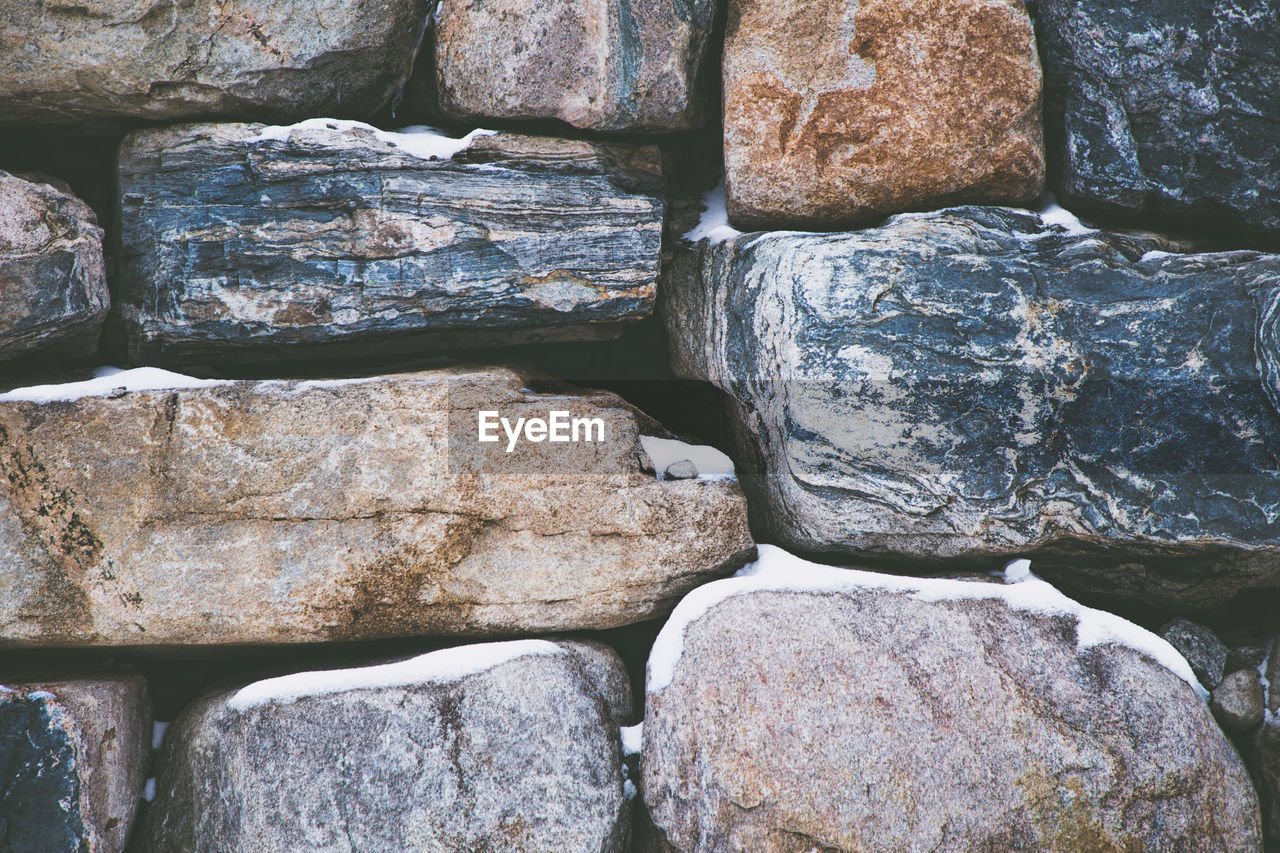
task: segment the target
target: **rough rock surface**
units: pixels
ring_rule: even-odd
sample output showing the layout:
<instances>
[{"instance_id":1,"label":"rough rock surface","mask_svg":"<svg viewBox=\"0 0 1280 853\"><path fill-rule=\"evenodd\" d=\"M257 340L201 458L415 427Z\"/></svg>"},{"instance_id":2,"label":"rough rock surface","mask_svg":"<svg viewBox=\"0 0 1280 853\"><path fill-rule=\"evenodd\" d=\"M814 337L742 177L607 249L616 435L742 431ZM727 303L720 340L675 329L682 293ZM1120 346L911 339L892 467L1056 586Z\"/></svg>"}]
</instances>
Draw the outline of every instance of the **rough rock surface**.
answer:
<instances>
[{"instance_id":1,"label":"rough rock surface","mask_svg":"<svg viewBox=\"0 0 1280 853\"><path fill-rule=\"evenodd\" d=\"M0 847L7 851L40 851L44 853L118 853L124 849L142 793L151 737L151 715L145 680L137 676L60 681L0 687L0 771L4 783L0 790Z\"/></svg>"},{"instance_id":2,"label":"rough rock surface","mask_svg":"<svg viewBox=\"0 0 1280 853\"><path fill-rule=\"evenodd\" d=\"M1280 837L1280 721L1273 717L1267 720L1253 737L1254 756L1258 769L1258 791L1262 806L1263 824L1267 842L1266 853L1273 853L1277 848L1277 841Z\"/></svg>"},{"instance_id":3,"label":"rough rock surface","mask_svg":"<svg viewBox=\"0 0 1280 853\"><path fill-rule=\"evenodd\" d=\"M708 85L706 62L715 4L710 0L453 0L439 7L436 49L437 92L443 112L463 121L557 119L581 129L601 131L657 132L694 129L704 124Z\"/></svg>"},{"instance_id":4,"label":"rough rock surface","mask_svg":"<svg viewBox=\"0 0 1280 853\"><path fill-rule=\"evenodd\" d=\"M170 360L256 357L268 346L280 357L298 357L319 345L345 343L385 349L489 343L506 338L514 342L616 334L617 321L641 318L651 312L660 260L663 211L661 174L656 148L580 142L511 134L473 136L468 143L422 134L382 134L364 126L318 121L285 130L246 124L194 125L136 132L124 140L120 162L123 246L120 293L133 358ZM423 145L444 154L429 159L410 152Z\"/></svg>"},{"instance_id":5,"label":"rough rock surface","mask_svg":"<svg viewBox=\"0 0 1280 853\"><path fill-rule=\"evenodd\" d=\"M103 233L92 210L60 183L20 177L0 170L0 361L52 348L89 356L98 349L98 334L109 306L102 247Z\"/></svg>"},{"instance_id":6,"label":"rough rock surface","mask_svg":"<svg viewBox=\"0 0 1280 853\"><path fill-rule=\"evenodd\" d=\"M0 0L0 51L6 59L0 83L0 123L100 129L139 119L170 121L207 115L278 119L320 114L363 119L389 100L402 79L408 75L427 12L427 0L315 0L303 8L287 0L265 0L241 5L220 0L187 0L169 4L98 0L86 3L40 0Z\"/></svg>"},{"instance_id":7,"label":"rough rock surface","mask_svg":"<svg viewBox=\"0 0 1280 853\"><path fill-rule=\"evenodd\" d=\"M867 589L841 592L753 591L726 597L688 625L670 685L654 691L652 657L644 733L644 796L654 820L676 850L937 850L1151 850L1250 851L1260 847L1258 801L1240 760L1199 697L1180 678L1128 646L1108 644L1078 652L1074 619L1022 613L994 600L922 600L907 594Z\"/></svg>"},{"instance_id":8,"label":"rough rock surface","mask_svg":"<svg viewBox=\"0 0 1280 853\"><path fill-rule=\"evenodd\" d=\"M1163 0L1143 4L1115 3L1105 0L1037 0L1037 21L1044 53L1047 99L1046 124L1065 133L1062 196L1131 221L1135 212L1168 218L1197 229L1224 229L1237 238L1244 233L1280 246L1280 68L1280 6L1270 0L1214 0L1198 4Z\"/></svg>"},{"instance_id":9,"label":"rough rock surface","mask_svg":"<svg viewBox=\"0 0 1280 853\"><path fill-rule=\"evenodd\" d=\"M799 551L916 562L959 556L995 569L1009 556L1033 553L1036 571L1075 592L1207 613L1280 584L1280 418L1263 394L1254 360L1258 304L1280 280L1280 257L1250 252L1171 256L1146 237L1070 232L1024 210L972 207L894 218L882 227L848 234L750 234L680 252L660 291L677 374L712 382L735 399L729 415L739 443L738 468L761 530Z\"/></svg>"},{"instance_id":10,"label":"rough rock surface","mask_svg":"<svg viewBox=\"0 0 1280 853\"><path fill-rule=\"evenodd\" d=\"M167 732L155 800L148 817L143 853L181 850L232 853L298 849L302 840L309 851L363 851L514 850L610 853L624 849L630 805L625 797L616 710L628 697L595 679L595 666L578 654L579 644L520 641L509 646L541 649L468 673L434 672L431 662L422 665L423 678L395 685L344 690L243 706L234 689L199 698ZM486 653L485 646L446 650L419 660L472 652ZM613 654L609 665L616 681L626 682L621 663Z\"/></svg>"},{"instance_id":11,"label":"rough rock surface","mask_svg":"<svg viewBox=\"0 0 1280 853\"><path fill-rule=\"evenodd\" d=\"M0 402L0 566L0 645L167 645L281 643L430 634L495 634L610 627L651 618L707 577L730 572L755 553L737 483L702 481L660 482L640 470L638 433L663 435L663 428L610 393L528 389L531 379L508 370L453 368L352 381L320 382L251 382L44 403ZM495 410L512 422L557 411L603 420L604 441L521 443L510 453L501 427L493 443L477 443L479 410Z\"/></svg>"},{"instance_id":12,"label":"rough rock surface","mask_svg":"<svg viewBox=\"0 0 1280 853\"><path fill-rule=\"evenodd\" d=\"M724 112L727 203L730 220L740 228L799 227L859 223L890 213L960 202L1024 202L1038 196L1044 185L1044 159L1040 110L1041 73L1032 25L1024 5L1016 0L847 0L820 4L803 0L731 0L724 53Z\"/></svg>"},{"instance_id":13,"label":"rough rock surface","mask_svg":"<svg viewBox=\"0 0 1280 853\"><path fill-rule=\"evenodd\" d=\"M1229 650L1210 628L1179 617L1163 627L1160 632L1161 636L1172 645L1187 659L1199 681L1208 689L1215 688L1223 678Z\"/></svg>"},{"instance_id":14,"label":"rough rock surface","mask_svg":"<svg viewBox=\"0 0 1280 853\"><path fill-rule=\"evenodd\" d=\"M1247 731L1259 725L1264 719L1264 692L1256 670L1239 670L1227 674L1213 690L1211 701L1211 709L1216 717L1231 731Z\"/></svg>"}]
</instances>

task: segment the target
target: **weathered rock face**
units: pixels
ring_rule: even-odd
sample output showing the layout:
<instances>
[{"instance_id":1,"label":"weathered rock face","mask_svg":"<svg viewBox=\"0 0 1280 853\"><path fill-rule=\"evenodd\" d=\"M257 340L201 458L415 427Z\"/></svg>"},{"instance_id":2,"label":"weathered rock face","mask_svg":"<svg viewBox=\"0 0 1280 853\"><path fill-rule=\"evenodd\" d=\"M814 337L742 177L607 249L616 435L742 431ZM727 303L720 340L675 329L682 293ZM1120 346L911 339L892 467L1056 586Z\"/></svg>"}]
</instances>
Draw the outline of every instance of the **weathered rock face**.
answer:
<instances>
[{"instance_id":1,"label":"weathered rock face","mask_svg":"<svg viewBox=\"0 0 1280 853\"><path fill-rule=\"evenodd\" d=\"M958 556L991 568L1010 555L1034 552L1036 571L1073 590L1208 614L1237 597L1280 588L1280 418L1264 396L1255 362L1256 301L1280 278L1280 257L1248 252L1170 256L1146 238L1094 232L1074 235L1025 211L999 208L960 208L892 219L883 227L850 234L753 234L715 245L704 243L678 256L661 292L677 373L713 382L737 401L730 414L740 445L740 472L762 529L798 550L846 557L922 561Z\"/></svg>"},{"instance_id":2,"label":"weathered rock face","mask_svg":"<svg viewBox=\"0 0 1280 853\"><path fill-rule=\"evenodd\" d=\"M1038 196L1044 184L1044 162L1040 109L1041 76L1032 24L1022 3L1011 0L842 0L834 2L731 0L724 53L724 109L727 203L730 220L740 228L850 224L897 212L959 202L1023 202Z\"/></svg>"},{"instance_id":3,"label":"weathered rock face","mask_svg":"<svg viewBox=\"0 0 1280 853\"><path fill-rule=\"evenodd\" d=\"M319 120L289 129L240 124L196 125L137 132L124 140L120 164L123 245L121 300L133 357L145 360L259 358L266 347L280 357L298 357L316 347L343 343L385 350L614 335L616 322L643 317L651 311L660 261L663 212L660 169L656 148L604 145L510 134L474 135L464 142L427 134L385 134L366 127Z\"/></svg>"},{"instance_id":4,"label":"weathered rock face","mask_svg":"<svg viewBox=\"0 0 1280 853\"><path fill-rule=\"evenodd\" d=\"M661 434L661 427L610 393L532 392L529 379L508 370L458 368L352 381L243 383L46 403L0 402L0 566L0 645L145 645L282 643L448 633L476 635L610 627L651 618L705 578L730 571L754 554L737 483L707 480L660 482L640 469L638 433ZM494 442L477 443L479 412L548 420L550 411L602 422L574 442L520 441L509 454L504 429L493 424Z\"/></svg>"},{"instance_id":5,"label":"weathered rock face","mask_svg":"<svg viewBox=\"0 0 1280 853\"><path fill-rule=\"evenodd\" d=\"M118 853L124 849L142 792L151 735L150 707L144 678L139 676L25 684L0 688L0 768L4 768L5 787L0 793L0 838L6 850L59 853Z\"/></svg>"},{"instance_id":6,"label":"weathered rock face","mask_svg":"<svg viewBox=\"0 0 1280 853\"><path fill-rule=\"evenodd\" d=\"M1188 683L1135 649L1110 643L1078 651L1075 619L1016 610L1001 600L965 592L967 600L857 586L806 591L758 588L747 578L715 583L690 596L709 607L683 627L683 648L665 685L651 656L643 751L644 796L655 822L675 850L1198 850L1259 850L1258 802L1241 761ZM951 582L962 588L991 585Z\"/></svg>"},{"instance_id":7,"label":"weathered rock face","mask_svg":"<svg viewBox=\"0 0 1280 853\"><path fill-rule=\"evenodd\" d=\"M0 171L0 361L40 351L90 355L98 349L98 335L109 305L102 246L103 233L92 210L63 185L24 178Z\"/></svg>"},{"instance_id":8,"label":"weathered rock face","mask_svg":"<svg viewBox=\"0 0 1280 853\"><path fill-rule=\"evenodd\" d=\"M704 124L707 76L704 68L715 7L713 0L465 0L442 3L438 16L436 69L440 108L463 121L558 119L578 128L599 131L657 132L694 129Z\"/></svg>"},{"instance_id":9,"label":"weathered rock face","mask_svg":"<svg viewBox=\"0 0 1280 853\"><path fill-rule=\"evenodd\" d=\"M1215 688L1222 680L1228 655L1228 649L1211 629L1182 618L1177 618L1161 628L1161 636L1173 646L1187 659L1199 681L1208 689Z\"/></svg>"},{"instance_id":10,"label":"weathered rock face","mask_svg":"<svg viewBox=\"0 0 1280 853\"><path fill-rule=\"evenodd\" d=\"M1256 670L1240 670L1228 673L1213 690L1210 707L1216 718L1230 731L1243 732L1257 727L1264 720L1264 692Z\"/></svg>"},{"instance_id":11,"label":"weathered rock face","mask_svg":"<svg viewBox=\"0 0 1280 853\"><path fill-rule=\"evenodd\" d=\"M346 672L315 687L298 684L306 676L290 676L198 699L167 732L160 775L143 845L143 852L288 850L339 851L544 850L610 853L624 849L629 807L624 791L616 711L628 698L598 681L594 663L582 660L577 643L518 641L450 649L394 665ZM608 663L615 680L626 676L614 655Z\"/></svg>"},{"instance_id":12,"label":"weathered rock face","mask_svg":"<svg viewBox=\"0 0 1280 853\"><path fill-rule=\"evenodd\" d=\"M22 0L0 1L6 69L0 84L1 122L12 124L101 128L139 119L170 121L201 116L228 116L278 119L320 114L364 118L389 101L397 85L408 75L427 14L427 0L315 0L302 14L294 2L259 2L238 6L219 0L184 0L176 4L144 7L126 0L101 0L90 5Z\"/></svg>"},{"instance_id":13,"label":"weathered rock face","mask_svg":"<svg viewBox=\"0 0 1280 853\"><path fill-rule=\"evenodd\" d=\"M1280 173L1274 156L1280 145L1280 9L1272 0L1215 0L1207 3L1153 2L1139 6L1096 0L1037 0L1037 21L1044 53L1049 125L1065 132L1062 195L1076 202L1132 219L1134 212L1166 217L1198 229L1230 229L1233 236L1250 235L1273 246L1280 242Z\"/></svg>"},{"instance_id":14,"label":"weathered rock face","mask_svg":"<svg viewBox=\"0 0 1280 853\"><path fill-rule=\"evenodd\" d=\"M1271 717L1254 735L1254 753L1258 768L1258 792L1261 800L1264 825L1268 842L1266 850L1270 853L1276 849L1276 840L1280 838L1280 722Z\"/></svg>"}]
</instances>

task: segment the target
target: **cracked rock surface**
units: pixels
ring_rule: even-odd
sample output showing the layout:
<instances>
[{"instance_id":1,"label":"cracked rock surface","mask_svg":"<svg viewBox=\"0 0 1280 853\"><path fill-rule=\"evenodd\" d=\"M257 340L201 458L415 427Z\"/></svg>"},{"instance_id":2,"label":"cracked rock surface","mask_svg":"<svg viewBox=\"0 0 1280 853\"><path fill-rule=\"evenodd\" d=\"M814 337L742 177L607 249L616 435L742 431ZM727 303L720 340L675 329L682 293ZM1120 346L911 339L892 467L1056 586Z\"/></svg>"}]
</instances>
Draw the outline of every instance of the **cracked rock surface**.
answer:
<instances>
[{"instance_id":1,"label":"cracked rock surface","mask_svg":"<svg viewBox=\"0 0 1280 853\"><path fill-rule=\"evenodd\" d=\"M526 642L499 645L542 646L545 653L520 655L481 671L467 674L433 673L413 683L349 689L240 707L233 689L196 699L166 733L156 797L143 832L142 853L166 853L177 850L237 853L304 848L321 853L355 850L394 853L448 850L513 850L615 853L624 849L630 804L624 792L618 725L630 702L625 672L615 652L599 644ZM482 646L445 651L484 651Z\"/></svg>"},{"instance_id":2,"label":"cracked rock surface","mask_svg":"<svg viewBox=\"0 0 1280 853\"><path fill-rule=\"evenodd\" d=\"M1193 613L1211 613L1259 590L1280 590L1280 421L1257 365L1274 377L1274 296L1280 277L1280 256L1257 253L1172 254L1155 238L1095 231L1074 234L1021 209L967 207L893 218L882 227L845 234L748 234L720 244L702 243L679 253L661 291L675 368L682 376L708 380L732 396L729 417L737 436L740 473L762 528L798 551L921 564L953 557L994 569L1012 555L1032 556L1036 571L1071 589Z\"/></svg>"},{"instance_id":3,"label":"cracked rock surface","mask_svg":"<svg viewBox=\"0 0 1280 853\"><path fill-rule=\"evenodd\" d=\"M0 646L269 644L434 634L492 635L619 626L660 615L686 590L710 577L729 573L754 555L742 494L733 481L659 481L641 470L639 434L665 434L658 424L610 393L570 390L533 391L530 379L505 368L452 368L350 381L262 381L46 403L0 402L0 563ZM479 410L497 410L512 421L558 410L603 421L605 441L562 443L477 443Z\"/></svg>"},{"instance_id":4,"label":"cracked rock surface","mask_svg":"<svg viewBox=\"0 0 1280 853\"><path fill-rule=\"evenodd\" d=\"M36 0L0 0L0 21L3 25L5 72L0 79L0 123L74 129L113 129L138 120L169 121L206 116L285 118L319 115L365 118L389 101L399 82L408 75L428 11L426 0L316 0L303 6L287 0L232 3L225 0L90 0L78 2Z\"/></svg>"},{"instance_id":5,"label":"cracked rock surface","mask_svg":"<svg viewBox=\"0 0 1280 853\"><path fill-rule=\"evenodd\" d=\"M0 361L38 352L89 355L98 349L98 334L108 311L109 300L102 247L103 233L92 210L59 181L30 176L20 176L0 171Z\"/></svg>"},{"instance_id":6,"label":"cracked rock surface","mask_svg":"<svg viewBox=\"0 0 1280 853\"><path fill-rule=\"evenodd\" d=\"M1223 232L1233 239L1248 237L1268 246L1280 246L1280 38L1280 7L1271 0L1218 0L1196 3L1162 0L1138 4L1091 0L1038 0L1036 15L1044 55L1048 126L1064 136L1062 195L1068 200L1126 220L1139 216L1170 219L1185 227Z\"/></svg>"},{"instance_id":7,"label":"cracked rock surface","mask_svg":"<svg viewBox=\"0 0 1280 853\"><path fill-rule=\"evenodd\" d=\"M650 315L659 271L664 202L656 147L600 144L515 134L475 135L451 156L418 156L407 150L424 140L449 146L448 140L413 134L379 134L368 128L320 121L264 138L261 124L190 125L133 133L123 142L120 163L123 246L120 295L131 355L140 361L259 359L267 349L277 358L299 359L328 344L387 352L614 336L620 323Z\"/></svg>"},{"instance_id":8,"label":"cracked rock surface","mask_svg":"<svg viewBox=\"0 0 1280 853\"><path fill-rule=\"evenodd\" d=\"M1170 671L1127 646L1108 644L1077 652L1075 619L1020 613L995 600L929 601L901 593L863 590L848 592L753 591L724 598L687 626L672 683L647 697L643 753L644 796L654 821L674 850L858 851L863 850L1122 850L1257 851L1261 846L1258 801L1243 765L1196 692Z\"/></svg>"}]
</instances>

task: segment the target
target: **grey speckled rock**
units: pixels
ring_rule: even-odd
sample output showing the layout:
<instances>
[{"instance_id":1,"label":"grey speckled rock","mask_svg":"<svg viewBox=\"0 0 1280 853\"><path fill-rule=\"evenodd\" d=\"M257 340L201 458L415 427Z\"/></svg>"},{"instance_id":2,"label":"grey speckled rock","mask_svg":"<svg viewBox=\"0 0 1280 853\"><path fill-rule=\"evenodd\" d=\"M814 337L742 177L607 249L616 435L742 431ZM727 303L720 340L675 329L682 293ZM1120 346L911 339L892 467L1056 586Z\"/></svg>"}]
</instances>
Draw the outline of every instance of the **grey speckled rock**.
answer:
<instances>
[{"instance_id":1,"label":"grey speckled rock","mask_svg":"<svg viewBox=\"0 0 1280 853\"><path fill-rule=\"evenodd\" d=\"M0 122L47 126L108 128L139 119L167 121L204 116L234 116L276 120L320 114L364 118L389 101L398 83L408 75L427 12L428 0L316 0L305 7L305 14L290 0L259 0L241 5L218 0L184 0L170 4L109 0L66 2L59 0L0 0L5 63L0 82Z\"/></svg>"},{"instance_id":2,"label":"grey speckled rock","mask_svg":"<svg viewBox=\"0 0 1280 853\"><path fill-rule=\"evenodd\" d=\"M511 370L455 368L331 383L268 381L43 403L0 402L0 622L0 646L162 646L297 643L421 635L492 635L613 627L659 616L694 585L736 569L755 554L741 490L727 481L662 482L640 469L640 434L664 436L662 427L612 394L563 388L543 393L526 387L535 381ZM513 422L559 411L602 423L590 442L490 443L478 442L479 411L495 410Z\"/></svg>"},{"instance_id":3,"label":"grey speckled rock","mask_svg":"<svg viewBox=\"0 0 1280 853\"><path fill-rule=\"evenodd\" d=\"M1273 853L1280 847L1277 843L1280 838L1280 720L1273 717L1260 726L1253 739L1254 758L1258 768L1258 791L1261 802L1265 833L1267 838L1267 853Z\"/></svg>"},{"instance_id":4,"label":"grey speckled rock","mask_svg":"<svg viewBox=\"0 0 1280 853\"><path fill-rule=\"evenodd\" d=\"M5 780L0 792L0 850L48 853L119 853L125 847L142 792L151 738L151 715L145 680L139 676L23 684L0 688L0 776Z\"/></svg>"},{"instance_id":5,"label":"grey speckled rock","mask_svg":"<svg viewBox=\"0 0 1280 853\"><path fill-rule=\"evenodd\" d=\"M0 361L40 351L91 356L98 349L98 335L109 305L102 246L103 233L92 210L64 185L0 172Z\"/></svg>"},{"instance_id":6,"label":"grey speckled rock","mask_svg":"<svg viewBox=\"0 0 1280 853\"><path fill-rule=\"evenodd\" d=\"M1257 799L1241 761L1199 697L1173 673L1128 646L1106 644L1078 651L1074 619L1022 613L997 600L922 600L903 593L856 589L824 592L744 591L721 600L687 625L671 683L656 690L652 657L643 749L644 796L655 822L675 850L863 851L868 850L1128 850L1257 851L1261 844Z\"/></svg>"},{"instance_id":7,"label":"grey speckled rock","mask_svg":"<svg viewBox=\"0 0 1280 853\"><path fill-rule=\"evenodd\" d=\"M709 380L735 399L730 416L738 436L740 471L758 523L779 540L805 552L906 561L961 557L995 569L1010 555L1034 552L1036 571L1072 589L1192 612L1212 612L1259 589L1280 590L1280 419L1263 394L1255 361L1256 300L1280 282L1280 257L1252 252L1169 256L1152 237L1069 233L1024 210L970 207L890 219L883 227L845 234L751 234L679 253L661 288L675 369L683 376Z\"/></svg>"},{"instance_id":8,"label":"grey speckled rock","mask_svg":"<svg viewBox=\"0 0 1280 853\"><path fill-rule=\"evenodd\" d=\"M1280 7L1272 0L1216 0L1200 3L1160 0L1138 4L1093 0L1036 0L1038 25L1045 67L1049 127L1065 130L1063 193L1068 198L1131 219L1134 212L1171 217L1193 229L1225 230L1237 238L1243 233L1273 246L1280 245L1280 83Z\"/></svg>"},{"instance_id":9,"label":"grey speckled rock","mask_svg":"<svg viewBox=\"0 0 1280 853\"><path fill-rule=\"evenodd\" d=\"M1227 674L1213 691L1211 699L1211 711L1231 731L1244 732L1257 726L1264 720L1264 691L1256 670L1240 670Z\"/></svg>"},{"instance_id":10,"label":"grey speckled rock","mask_svg":"<svg viewBox=\"0 0 1280 853\"><path fill-rule=\"evenodd\" d=\"M1200 682L1207 688L1211 689L1217 686L1223 677L1228 653L1228 649L1211 629L1179 617L1166 625L1160 631L1161 636L1178 650L1188 661Z\"/></svg>"},{"instance_id":11,"label":"grey speckled rock","mask_svg":"<svg viewBox=\"0 0 1280 853\"><path fill-rule=\"evenodd\" d=\"M558 119L580 129L603 131L658 132L693 129L705 123L705 106L715 82L708 78L707 55L715 5L711 0L448 0L439 8L436 49L437 88L441 110L463 121L483 123L490 120Z\"/></svg>"},{"instance_id":12,"label":"grey speckled rock","mask_svg":"<svg viewBox=\"0 0 1280 853\"><path fill-rule=\"evenodd\" d=\"M586 660L578 643L520 641L445 650L390 667L348 671L339 680L341 688L258 702L249 697L288 692L297 675L203 697L188 708L166 733L161 772L142 847L145 853L256 853L267 850L305 850L320 853L468 850L610 853L624 849L629 808L623 789L622 759L616 720L627 696L625 671L614 653L606 652L611 685L598 679L601 647L588 647Z\"/></svg>"},{"instance_id":13,"label":"grey speckled rock","mask_svg":"<svg viewBox=\"0 0 1280 853\"><path fill-rule=\"evenodd\" d=\"M123 142L120 163L123 247L120 295L133 357L142 360L259 358L268 346L280 357L301 357L317 346L345 344L382 350L617 335L616 323L650 314L659 270L663 213L657 148L587 143L511 134L472 137L469 144L421 135L388 135L323 121L262 137L259 124L193 125L134 133ZM429 159L409 152L425 143L443 154Z\"/></svg>"}]
</instances>

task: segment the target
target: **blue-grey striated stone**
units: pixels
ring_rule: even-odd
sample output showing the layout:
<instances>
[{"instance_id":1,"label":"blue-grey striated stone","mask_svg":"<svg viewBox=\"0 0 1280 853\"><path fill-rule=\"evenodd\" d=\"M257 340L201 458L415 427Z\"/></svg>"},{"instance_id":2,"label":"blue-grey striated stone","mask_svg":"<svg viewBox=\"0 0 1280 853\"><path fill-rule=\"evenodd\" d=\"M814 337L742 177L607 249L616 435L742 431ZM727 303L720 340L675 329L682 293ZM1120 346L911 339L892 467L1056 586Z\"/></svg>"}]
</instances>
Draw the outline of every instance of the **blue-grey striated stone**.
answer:
<instances>
[{"instance_id":1,"label":"blue-grey striated stone","mask_svg":"<svg viewBox=\"0 0 1280 853\"><path fill-rule=\"evenodd\" d=\"M1035 213L1007 208L963 207L890 219L883 227L845 234L754 233L680 252L663 284L663 306L678 374L708 380L728 393L740 449L739 465L758 528L800 550L846 558L922 561L959 556L993 567L1012 555L1031 554L1037 570L1076 590L1206 613L1261 589L1280 590L1280 417L1264 395L1254 357L1258 301L1280 284L1280 257L1251 252L1181 255L1161 251L1159 238L1047 226Z\"/></svg>"},{"instance_id":2,"label":"blue-grey striated stone","mask_svg":"<svg viewBox=\"0 0 1280 853\"><path fill-rule=\"evenodd\" d=\"M45 354L90 355L98 350L98 338L109 304L102 245L103 233L92 210L61 183L0 172L0 361L39 352Z\"/></svg>"},{"instance_id":3,"label":"blue-grey striated stone","mask_svg":"<svg viewBox=\"0 0 1280 853\"><path fill-rule=\"evenodd\" d=\"M1065 134L1062 187L1064 197L1112 214L1166 217L1197 230L1224 231L1234 238L1247 237L1271 246L1280 245L1280 32L1280 6L1272 0L1214 0L1200 3L1176 0L1117 3L1107 0L1037 0L1037 18L1046 78L1048 128Z\"/></svg>"},{"instance_id":4,"label":"blue-grey striated stone","mask_svg":"<svg viewBox=\"0 0 1280 853\"><path fill-rule=\"evenodd\" d=\"M429 0L279 0L234 3L223 0L185 0L170 3L99 0L54 3L47 0L0 0L3 72L0 76L0 123L67 129L109 129L143 120L169 121L218 116L278 120L323 114L364 119L388 102L409 72L428 15Z\"/></svg>"},{"instance_id":5,"label":"blue-grey striated stone","mask_svg":"<svg viewBox=\"0 0 1280 853\"><path fill-rule=\"evenodd\" d=\"M655 148L591 143L511 134L472 135L467 142L426 134L385 134L364 126L319 120L288 129L243 124L193 125L135 133L124 140L120 161L122 251L120 293L132 357L139 360L230 359L272 346L281 355L301 356L317 345L348 343L381 350L595 337L618 334L617 322L645 317L652 309L660 262L663 209L660 168Z\"/></svg>"},{"instance_id":6,"label":"blue-grey striated stone","mask_svg":"<svg viewBox=\"0 0 1280 853\"><path fill-rule=\"evenodd\" d=\"M601 131L662 132L694 129L706 123L708 102L714 105L715 65L707 61L716 3L711 0L451 0L440 7L435 52L437 89L441 110L455 118L472 122L555 119L582 129Z\"/></svg>"},{"instance_id":7,"label":"blue-grey striated stone","mask_svg":"<svg viewBox=\"0 0 1280 853\"><path fill-rule=\"evenodd\" d=\"M117 853L124 849L141 795L151 737L150 707L144 679L139 676L49 682L0 688L0 797L0 850L10 853Z\"/></svg>"}]
</instances>

